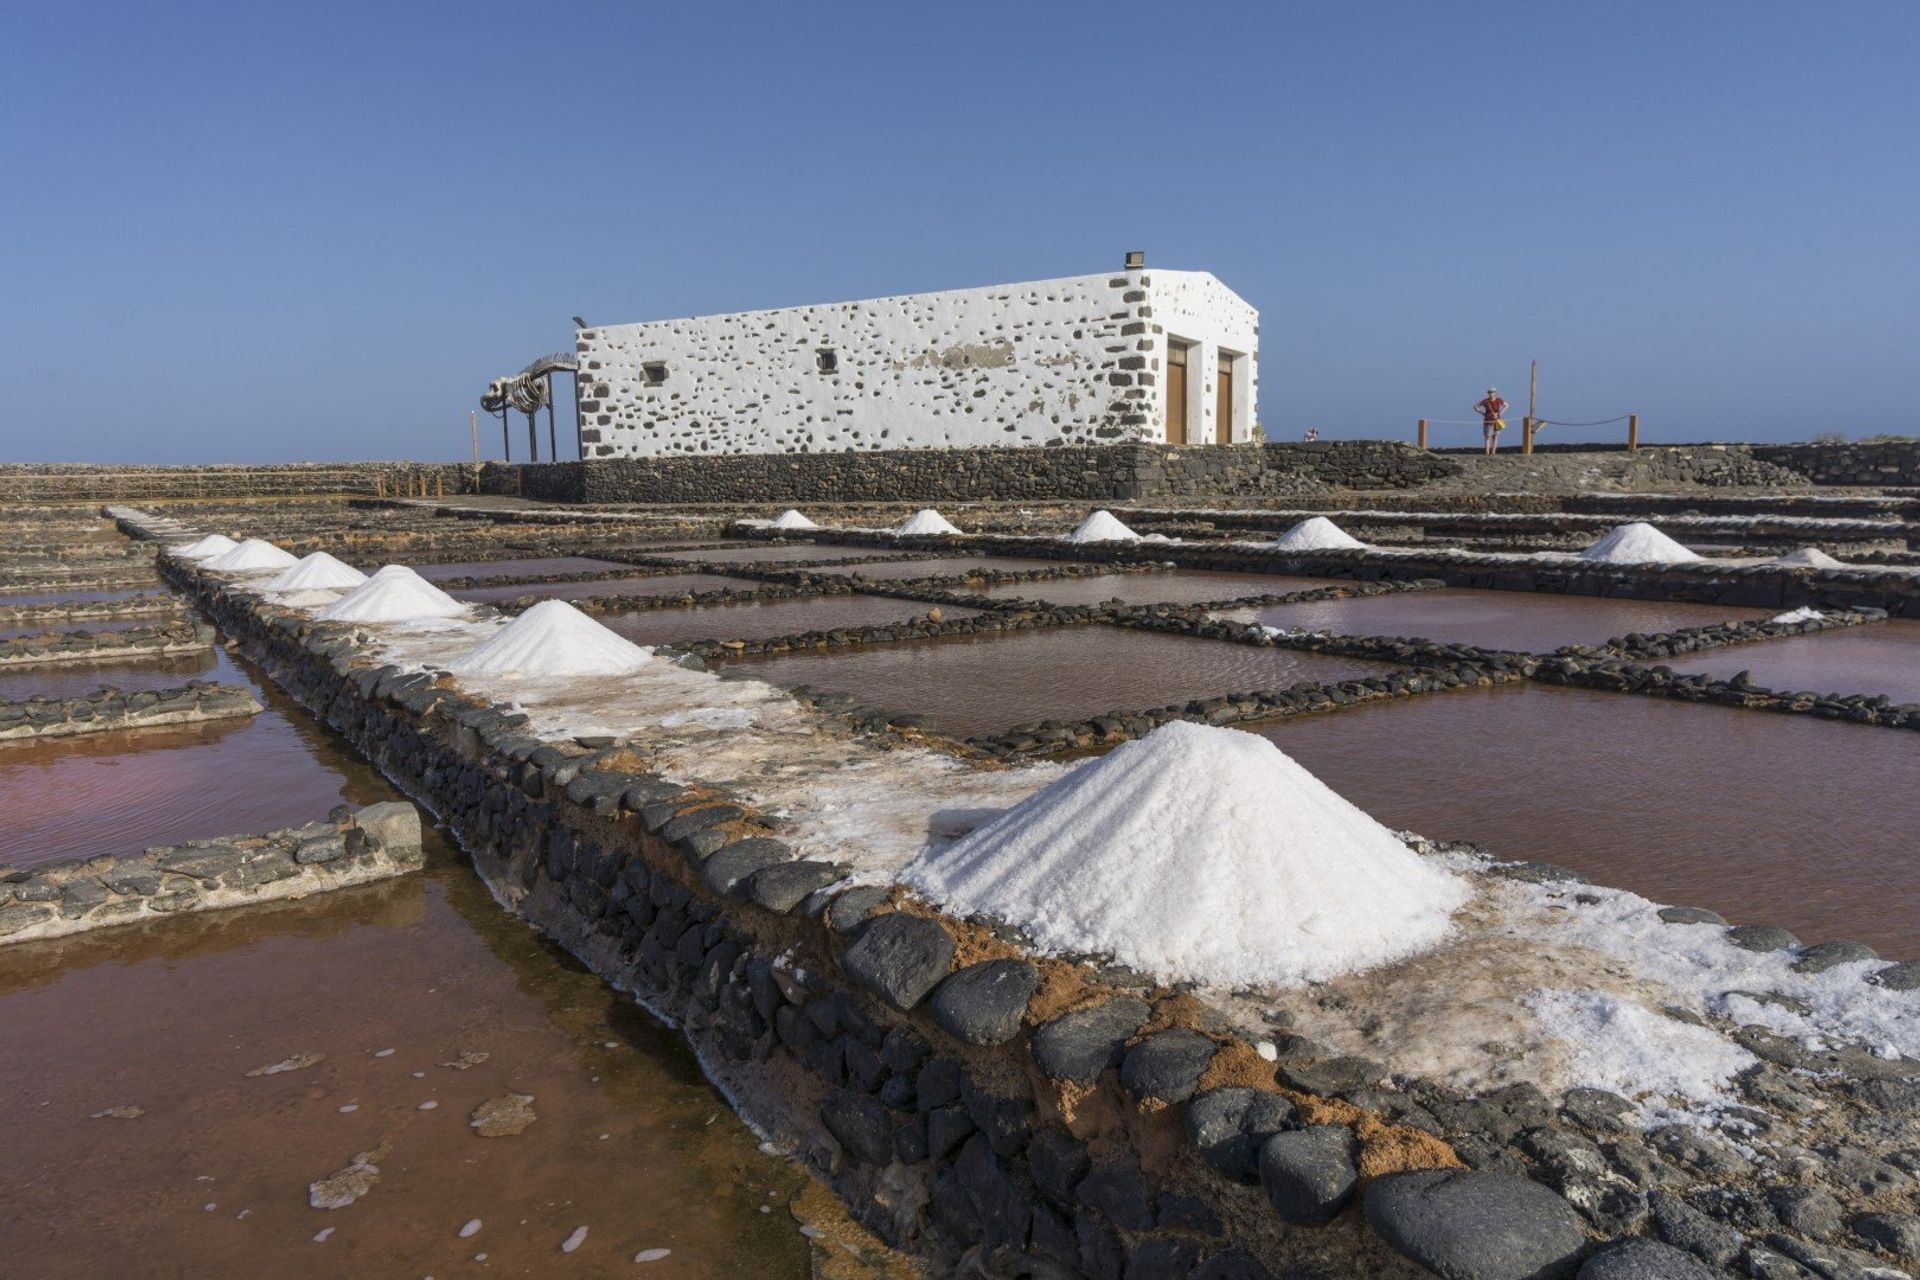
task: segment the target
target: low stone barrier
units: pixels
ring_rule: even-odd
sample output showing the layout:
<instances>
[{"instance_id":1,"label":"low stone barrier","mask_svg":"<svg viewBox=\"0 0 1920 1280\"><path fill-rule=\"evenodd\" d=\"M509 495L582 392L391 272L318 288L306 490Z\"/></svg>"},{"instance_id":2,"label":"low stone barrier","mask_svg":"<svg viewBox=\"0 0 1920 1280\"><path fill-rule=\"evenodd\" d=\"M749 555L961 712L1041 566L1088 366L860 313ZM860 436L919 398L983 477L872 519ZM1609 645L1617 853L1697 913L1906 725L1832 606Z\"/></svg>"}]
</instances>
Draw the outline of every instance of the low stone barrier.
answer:
<instances>
[{"instance_id":1,"label":"low stone barrier","mask_svg":"<svg viewBox=\"0 0 1920 1280\"><path fill-rule=\"evenodd\" d=\"M1653 634L1635 633L1611 639L1603 647L1568 646L1558 652L1579 656L1610 656L1633 660L1673 657L1748 643L1799 636L1887 621L1887 614L1879 609L1864 608L1823 612L1816 616L1788 621L1781 618L1742 620Z\"/></svg>"},{"instance_id":2,"label":"low stone barrier","mask_svg":"<svg viewBox=\"0 0 1920 1280\"><path fill-rule=\"evenodd\" d=\"M353 811L342 805L325 821L266 833L153 847L132 858L93 857L0 871L0 945L46 940L98 928L184 914L295 898L404 874L423 866L420 819L412 804L388 801Z\"/></svg>"},{"instance_id":3,"label":"low stone barrier","mask_svg":"<svg viewBox=\"0 0 1920 1280\"><path fill-rule=\"evenodd\" d=\"M86 733L184 724L255 715L264 709L246 688L194 681L177 688L129 693L106 687L83 697L56 699L32 698L21 702L0 703L0 742L52 738Z\"/></svg>"},{"instance_id":4,"label":"low stone barrier","mask_svg":"<svg viewBox=\"0 0 1920 1280\"><path fill-rule=\"evenodd\" d=\"M0 669L201 652L211 648L215 638L214 628L191 619L156 626L109 632L72 631L52 632L0 640Z\"/></svg>"},{"instance_id":5,"label":"low stone barrier","mask_svg":"<svg viewBox=\"0 0 1920 1280\"><path fill-rule=\"evenodd\" d=\"M116 600L74 601L0 607L0 625L14 626L106 620L155 614L184 612L188 606L184 597L170 592L153 592Z\"/></svg>"},{"instance_id":6,"label":"low stone barrier","mask_svg":"<svg viewBox=\"0 0 1920 1280\"><path fill-rule=\"evenodd\" d=\"M1860 693L1847 695L1772 690L1753 684L1749 673L1743 671L1730 678L1673 672L1670 668L1622 660L1591 660L1562 656L1542 660L1533 677L1544 682L1608 692L1616 692L1847 721L1858 724L1920 731L1920 704L1894 704L1889 696Z\"/></svg>"}]
</instances>

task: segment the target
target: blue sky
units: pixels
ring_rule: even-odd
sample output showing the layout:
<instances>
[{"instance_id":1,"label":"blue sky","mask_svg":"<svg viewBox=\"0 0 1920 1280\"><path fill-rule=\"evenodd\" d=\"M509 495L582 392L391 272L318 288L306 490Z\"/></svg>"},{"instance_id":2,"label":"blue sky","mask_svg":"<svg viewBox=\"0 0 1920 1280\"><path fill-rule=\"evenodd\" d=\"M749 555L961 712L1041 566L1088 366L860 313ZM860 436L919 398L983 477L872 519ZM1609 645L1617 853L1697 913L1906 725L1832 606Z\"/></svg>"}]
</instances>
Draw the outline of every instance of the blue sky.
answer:
<instances>
[{"instance_id":1,"label":"blue sky","mask_svg":"<svg viewBox=\"0 0 1920 1280\"><path fill-rule=\"evenodd\" d=\"M1914 432L1920 278L1920 5L1861 0L1843 4L834 4L13 5L0 27L12 56L0 97L0 353L8 459L172 462L465 456L468 412L486 379L571 342L570 315L618 322L1105 271L1136 247L1155 265L1211 270L1263 310L1261 419L1274 438L1410 435L1416 417L1461 418L1489 381L1523 393L1528 358L1540 359L1545 416L1581 420L1637 409L1651 439L1801 438L1820 430Z\"/></svg>"}]
</instances>

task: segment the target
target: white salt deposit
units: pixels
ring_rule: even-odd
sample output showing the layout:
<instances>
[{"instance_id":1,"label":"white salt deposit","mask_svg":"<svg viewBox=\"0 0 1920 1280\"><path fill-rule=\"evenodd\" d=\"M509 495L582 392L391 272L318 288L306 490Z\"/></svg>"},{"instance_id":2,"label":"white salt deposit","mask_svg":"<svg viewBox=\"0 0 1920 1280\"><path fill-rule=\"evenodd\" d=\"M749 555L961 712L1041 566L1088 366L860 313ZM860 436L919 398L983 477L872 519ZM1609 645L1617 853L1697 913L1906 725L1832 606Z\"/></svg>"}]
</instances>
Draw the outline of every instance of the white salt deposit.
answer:
<instances>
[{"instance_id":1,"label":"white salt deposit","mask_svg":"<svg viewBox=\"0 0 1920 1280\"><path fill-rule=\"evenodd\" d=\"M1753 1055L1710 1028L1683 1022L1608 992L1539 990L1526 994L1521 1002L1533 1012L1543 1033L1560 1043L1567 1055L1569 1078L1582 1086L1609 1090L1638 1103L1644 1122L1680 1119L1687 1111L1716 1108L1732 1101L1727 1089L1733 1077L1757 1063Z\"/></svg>"},{"instance_id":2,"label":"white salt deposit","mask_svg":"<svg viewBox=\"0 0 1920 1280\"><path fill-rule=\"evenodd\" d=\"M803 529L815 529L818 525L796 509L788 509L770 523L767 527L778 530Z\"/></svg>"},{"instance_id":3,"label":"white salt deposit","mask_svg":"<svg viewBox=\"0 0 1920 1280\"><path fill-rule=\"evenodd\" d=\"M1080 544L1110 541L1130 541L1139 539L1139 535L1106 510L1097 510L1087 517L1068 538L1069 543Z\"/></svg>"},{"instance_id":4,"label":"white salt deposit","mask_svg":"<svg viewBox=\"0 0 1920 1280\"><path fill-rule=\"evenodd\" d=\"M1770 621L1777 624L1792 624L1825 619L1826 614L1809 606L1803 606L1794 610L1772 617Z\"/></svg>"},{"instance_id":5,"label":"white salt deposit","mask_svg":"<svg viewBox=\"0 0 1920 1280\"><path fill-rule=\"evenodd\" d=\"M1770 565L1792 568L1843 569L1849 567L1846 563L1814 547L1803 547L1764 562Z\"/></svg>"},{"instance_id":6,"label":"white salt deposit","mask_svg":"<svg viewBox=\"0 0 1920 1280\"><path fill-rule=\"evenodd\" d=\"M249 538L217 556L203 562L203 567L213 571L243 573L288 568L299 562L292 554L263 539Z\"/></svg>"},{"instance_id":7,"label":"white salt deposit","mask_svg":"<svg viewBox=\"0 0 1920 1280\"><path fill-rule=\"evenodd\" d=\"M516 675L524 677L624 675L638 670L649 663L652 651L623 638L565 601L547 600L535 605L490 638L448 663L447 669L458 675Z\"/></svg>"},{"instance_id":8,"label":"white salt deposit","mask_svg":"<svg viewBox=\"0 0 1920 1280\"><path fill-rule=\"evenodd\" d=\"M1673 564L1697 561L1701 558L1646 522L1631 522L1616 527L1598 541L1579 553L1581 559L1592 562L1614 564Z\"/></svg>"},{"instance_id":9,"label":"white salt deposit","mask_svg":"<svg viewBox=\"0 0 1920 1280\"><path fill-rule=\"evenodd\" d=\"M1269 545L1270 549L1285 551L1339 550L1364 548L1365 544L1353 538L1332 521L1324 516L1314 516L1296 524Z\"/></svg>"},{"instance_id":10,"label":"white salt deposit","mask_svg":"<svg viewBox=\"0 0 1920 1280\"><path fill-rule=\"evenodd\" d=\"M264 589L270 591L309 591L353 588L367 581L367 575L322 551L316 551L301 559L294 565L267 582Z\"/></svg>"},{"instance_id":11,"label":"white salt deposit","mask_svg":"<svg viewBox=\"0 0 1920 1280\"><path fill-rule=\"evenodd\" d=\"M1235 730L1175 722L1073 771L949 847L921 854L902 878L954 914L987 913L1024 928L1046 950L1111 955L1121 963L1169 981L1188 980L1218 986L1312 982L1408 956L1435 944L1450 930L1449 914L1469 896L1465 882L1412 852L1386 828L1340 796L1264 738Z\"/></svg>"},{"instance_id":12,"label":"white salt deposit","mask_svg":"<svg viewBox=\"0 0 1920 1280\"><path fill-rule=\"evenodd\" d=\"M921 509L913 516L892 530L895 535L904 536L939 535L958 534L963 532L950 522L935 509Z\"/></svg>"},{"instance_id":13,"label":"white salt deposit","mask_svg":"<svg viewBox=\"0 0 1920 1280\"><path fill-rule=\"evenodd\" d=\"M222 534L213 533L183 547L169 549L171 553L181 558L195 560L210 560L232 550L239 545L236 541Z\"/></svg>"},{"instance_id":14,"label":"white salt deposit","mask_svg":"<svg viewBox=\"0 0 1920 1280\"><path fill-rule=\"evenodd\" d=\"M405 565L387 565L317 615L322 621L401 622L427 618L450 618L465 615L468 607L439 589Z\"/></svg>"}]
</instances>

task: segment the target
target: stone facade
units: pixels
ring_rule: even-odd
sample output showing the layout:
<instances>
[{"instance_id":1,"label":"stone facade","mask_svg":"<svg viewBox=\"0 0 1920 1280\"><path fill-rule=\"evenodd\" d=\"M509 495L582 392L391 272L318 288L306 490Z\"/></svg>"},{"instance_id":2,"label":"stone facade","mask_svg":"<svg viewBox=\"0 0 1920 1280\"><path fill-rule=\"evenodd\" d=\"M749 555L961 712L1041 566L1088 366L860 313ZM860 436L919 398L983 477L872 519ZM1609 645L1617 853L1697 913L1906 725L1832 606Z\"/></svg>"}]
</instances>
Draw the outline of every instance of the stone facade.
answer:
<instances>
[{"instance_id":1,"label":"stone facade","mask_svg":"<svg viewBox=\"0 0 1920 1280\"><path fill-rule=\"evenodd\" d=\"M1185 352L1188 440L1243 443L1254 439L1258 328L1256 311L1208 273L1136 270L957 291L585 329L577 334L583 451L590 458L814 453L1167 441L1166 370L1170 343ZM1233 383L1224 434L1217 419L1219 371L1224 361Z\"/></svg>"}]
</instances>

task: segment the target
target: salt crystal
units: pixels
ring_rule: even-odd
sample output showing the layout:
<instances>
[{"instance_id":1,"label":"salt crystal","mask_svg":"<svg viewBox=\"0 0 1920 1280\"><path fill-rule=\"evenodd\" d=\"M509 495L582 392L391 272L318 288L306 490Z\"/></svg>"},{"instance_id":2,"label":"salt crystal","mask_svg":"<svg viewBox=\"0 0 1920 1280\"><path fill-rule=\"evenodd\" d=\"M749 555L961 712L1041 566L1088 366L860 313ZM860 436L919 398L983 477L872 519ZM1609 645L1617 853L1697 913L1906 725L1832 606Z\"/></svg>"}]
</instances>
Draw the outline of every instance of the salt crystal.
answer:
<instances>
[{"instance_id":1,"label":"salt crystal","mask_svg":"<svg viewBox=\"0 0 1920 1280\"><path fill-rule=\"evenodd\" d=\"M661 1260L669 1256L672 1251L668 1248L653 1248L640 1251L634 1256L634 1263L648 1263Z\"/></svg>"},{"instance_id":2,"label":"salt crystal","mask_svg":"<svg viewBox=\"0 0 1920 1280\"><path fill-rule=\"evenodd\" d=\"M936 510L930 508L921 510L891 531L897 536L953 535L962 532Z\"/></svg>"},{"instance_id":3,"label":"salt crystal","mask_svg":"<svg viewBox=\"0 0 1920 1280\"><path fill-rule=\"evenodd\" d=\"M1327 517L1313 516L1294 525L1269 545L1270 549L1284 551L1345 550L1363 548L1365 544L1353 538Z\"/></svg>"},{"instance_id":4,"label":"salt crystal","mask_svg":"<svg viewBox=\"0 0 1920 1280\"><path fill-rule=\"evenodd\" d=\"M421 1103L417 1108L418 1110L425 1111L436 1109L439 1105L437 1101L433 1100L428 1100Z\"/></svg>"},{"instance_id":5,"label":"salt crystal","mask_svg":"<svg viewBox=\"0 0 1920 1280\"><path fill-rule=\"evenodd\" d=\"M344 1114L350 1114L356 1112L359 1108L359 1104L345 1104L338 1108L339 1113Z\"/></svg>"},{"instance_id":6,"label":"salt crystal","mask_svg":"<svg viewBox=\"0 0 1920 1280\"><path fill-rule=\"evenodd\" d=\"M468 1221L460 1228L459 1233L460 1238L469 1238L481 1230L483 1224L481 1219L476 1218Z\"/></svg>"},{"instance_id":7,"label":"salt crystal","mask_svg":"<svg viewBox=\"0 0 1920 1280\"><path fill-rule=\"evenodd\" d=\"M1597 563L1620 564L1673 564L1697 561L1700 557L1646 522L1631 522L1616 527L1598 541L1579 553L1581 559Z\"/></svg>"},{"instance_id":8,"label":"salt crystal","mask_svg":"<svg viewBox=\"0 0 1920 1280\"><path fill-rule=\"evenodd\" d=\"M1138 534L1105 509L1092 512L1069 536L1067 541L1074 544L1083 544L1110 541L1133 541L1139 538Z\"/></svg>"},{"instance_id":9,"label":"salt crystal","mask_svg":"<svg viewBox=\"0 0 1920 1280\"><path fill-rule=\"evenodd\" d=\"M332 1227L327 1227L322 1229L312 1237L313 1241L319 1243L325 1243L338 1228Z\"/></svg>"},{"instance_id":10,"label":"salt crystal","mask_svg":"<svg viewBox=\"0 0 1920 1280\"><path fill-rule=\"evenodd\" d=\"M203 562L203 568L221 572L257 572L272 569L286 569L299 563L292 554L263 539L249 538L226 551Z\"/></svg>"},{"instance_id":11,"label":"salt crystal","mask_svg":"<svg viewBox=\"0 0 1920 1280\"><path fill-rule=\"evenodd\" d=\"M392 1048L388 1048L379 1051L375 1051L372 1056L379 1058L383 1058L391 1056L397 1051Z\"/></svg>"},{"instance_id":12,"label":"salt crystal","mask_svg":"<svg viewBox=\"0 0 1920 1280\"><path fill-rule=\"evenodd\" d=\"M316 616L324 621L399 622L417 619L454 617L465 614L468 608L405 566L387 565Z\"/></svg>"},{"instance_id":13,"label":"salt crystal","mask_svg":"<svg viewBox=\"0 0 1920 1280\"><path fill-rule=\"evenodd\" d=\"M264 584L264 591L283 592L350 589L365 582L368 576L323 551L315 551Z\"/></svg>"},{"instance_id":14,"label":"salt crystal","mask_svg":"<svg viewBox=\"0 0 1920 1280\"><path fill-rule=\"evenodd\" d=\"M457 675L582 676L607 676L631 674L649 663L652 651L621 637L565 601L547 600L535 605L498 633L448 663L446 668Z\"/></svg>"}]
</instances>

